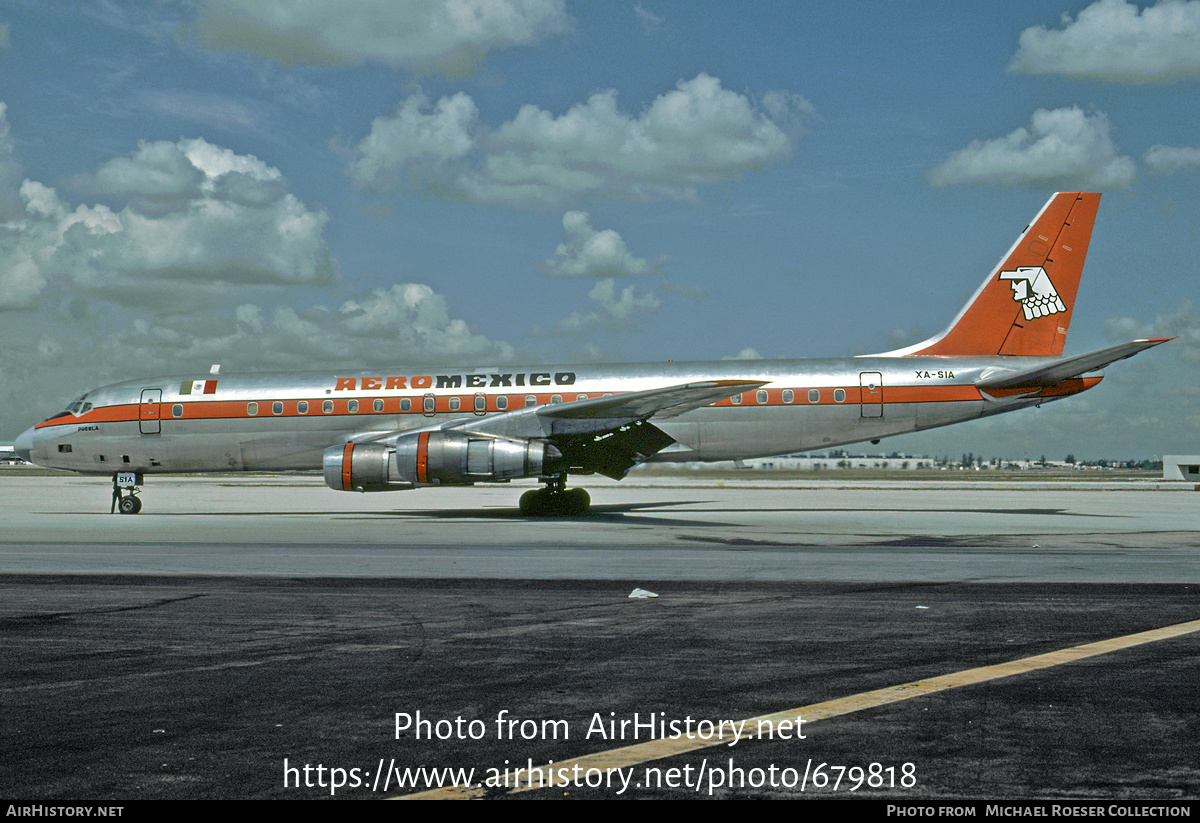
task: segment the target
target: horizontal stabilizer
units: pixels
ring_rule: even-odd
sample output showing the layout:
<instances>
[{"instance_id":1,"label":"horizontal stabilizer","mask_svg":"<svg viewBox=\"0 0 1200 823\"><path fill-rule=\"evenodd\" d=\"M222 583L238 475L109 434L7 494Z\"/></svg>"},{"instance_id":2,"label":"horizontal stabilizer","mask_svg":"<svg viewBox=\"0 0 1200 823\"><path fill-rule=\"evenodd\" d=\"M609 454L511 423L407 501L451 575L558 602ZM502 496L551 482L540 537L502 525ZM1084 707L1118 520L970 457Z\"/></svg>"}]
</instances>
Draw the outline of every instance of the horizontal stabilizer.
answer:
<instances>
[{"instance_id":1,"label":"horizontal stabilizer","mask_svg":"<svg viewBox=\"0 0 1200 823\"><path fill-rule=\"evenodd\" d=\"M1032 368L1015 371L992 371L974 384L980 389L987 390L1022 388L1042 388L1101 369L1114 362L1128 358L1146 349L1156 346L1173 338L1142 339L1076 356L1064 358Z\"/></svg>"}]
</instances>

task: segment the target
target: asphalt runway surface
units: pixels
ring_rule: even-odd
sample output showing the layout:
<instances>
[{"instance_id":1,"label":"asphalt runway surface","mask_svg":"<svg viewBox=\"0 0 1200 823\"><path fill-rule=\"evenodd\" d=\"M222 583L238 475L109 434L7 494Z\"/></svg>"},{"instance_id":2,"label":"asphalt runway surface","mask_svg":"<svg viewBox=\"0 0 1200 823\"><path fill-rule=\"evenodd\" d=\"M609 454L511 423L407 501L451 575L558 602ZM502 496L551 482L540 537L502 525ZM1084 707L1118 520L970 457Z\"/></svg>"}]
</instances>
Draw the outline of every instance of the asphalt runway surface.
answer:
<instances>
[{"instance_id":1,"label":"asphalt runway surface","mask_svg":"<svg viewBox=\"0 0 1200 823\"><path fill-rule=\"evenodd\" d=\"M589 485L595 509L587 517L532 520L514 512L521 486L373 495L337 494L311 478L177 478L151 481L140 516L107 515L110 484L102 479L21 476L0 474L0 691L5 709L0 795L40 801L114 801L165 798L384 798L454 782L445 769L472 769L470 795L492 797L884 797L900 801L1023 798L1178 800L1200 796L1200 573L1200 496L1191 485L1147 482L760 482L642 477ZM638 587L658 597L629 598Z\"/></svg>"}]
</instances>

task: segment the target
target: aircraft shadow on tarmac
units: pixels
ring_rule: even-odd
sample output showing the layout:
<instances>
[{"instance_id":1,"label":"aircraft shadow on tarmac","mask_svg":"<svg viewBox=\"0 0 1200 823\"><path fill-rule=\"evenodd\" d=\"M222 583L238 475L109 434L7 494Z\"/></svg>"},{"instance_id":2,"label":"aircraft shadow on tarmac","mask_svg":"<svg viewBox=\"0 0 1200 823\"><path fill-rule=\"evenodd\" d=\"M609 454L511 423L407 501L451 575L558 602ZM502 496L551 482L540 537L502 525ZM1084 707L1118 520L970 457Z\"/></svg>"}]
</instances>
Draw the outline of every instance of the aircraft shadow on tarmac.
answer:
<instances>
[{"instance_id":1,"label":"aircraft shadow on tarmac","mask_svg":"<svg viewBox=\"0 0 1200 823\"><path fill-rule=\"evenodd\" d=\"M439 509L380 511L367 513L373 516L418 517L449 520L470 519L483 519L557 522L570 521L591 523L602 522L616 523L625 521L627 515L635 515L637 524L716 526L727 525L732 527L740 524L734 523L723 523L711 520L691 520L674 517L669 519L640 515L651 514L650 510L686 506L705 505L708 501L687 500L683 501L663 501L640 503L592 505L587 513L580 515L556 515L544 517L525 516L515 507L502 507L467 509ZM688 509L675 509L682 513ZM729 511L747 511L743 510L724 510Z\"/></svg>"},{"instance_id":2,"label":"aircraft shadow on tarmac","mask_svg":"<svg viewBox=\"0 0 1200 823\"><path fill-rule=\"evenodd\" d=\"M707 506L702 510L706 514L732 513L736 514L797 513L852 514L869 513L892 514L946 514L1052 516L1094 518L1127 518L1133 515L1116 513L1077 512L1062 508L997 508L981 507L931 508L833 507L758 507L714 508L709 505L714 501L692 500L593 505L587 513L580 515L557 515L538 517L523 515L516 506L460 509L400 509L357 512L315 511L308 512L286 511L267 512L261 511L156 512L142 513L141 517L170 516L257 517L282 516L319 516L324 518L355 519L371 517L428 518L450 520L482 519L540 521L622 522L627 515L635 515L638 523L661 523L675 525L687 525L689 521L676 518L666 519L638 516L653 510L674 510L680 513L694 511L694 506ZM744 525L737 523L723 524L712 520L694 521L699 525Z\"/></svg>"},{"instance_id":3,"label":"aircraft shadow on tarmac","mask_svg":"<svg viewBox=\"0 0 1200 823\"><path fill-rule=\"evenodd\" d=\"M540 517L529 517L510 507L463 509L416 509L369 512L371 516L421 517L452 520L457 519L506 519L561 521L603 521L620 522L627 515L641 515L655 509L662 510L678 507L690 507L676 510L683 513L695 506L707 506L702 510L706 514L732 513L745 514L778 512L803 513L913 513L912 509L903 508L789 507L758 507L714 508L709 506L710 501L687 500L603 505L593 505L587 513L581 515ZM1010 516L1014 515L1101 518L1125 518L1131 515L1076 512L1061 508L920 508L920 514L964 514ZM638 516L637 522L642 523L659 521L676 525L686 525L688 521L673 518L669 520ZM704 520L703 525L723 525L710 520Z\"/></svg>"}]
</instances>

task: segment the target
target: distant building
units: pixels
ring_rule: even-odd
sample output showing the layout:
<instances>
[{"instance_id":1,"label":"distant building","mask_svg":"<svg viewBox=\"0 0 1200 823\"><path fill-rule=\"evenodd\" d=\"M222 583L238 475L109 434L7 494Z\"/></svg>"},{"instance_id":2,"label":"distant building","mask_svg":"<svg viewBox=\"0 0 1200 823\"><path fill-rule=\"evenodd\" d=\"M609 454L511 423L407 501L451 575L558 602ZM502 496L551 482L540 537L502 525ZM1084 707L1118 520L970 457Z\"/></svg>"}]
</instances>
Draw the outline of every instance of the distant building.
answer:
<instances>
[{"instance_id":1,"label":"distant building","mask_svg":"<svg viewBox=\"0 0 1200 823\"><path fill-rule=\"evenodd\" d=\"M1165 480L1193 480L1200 481L1200 455L1163 455L1163 476Z\"/></svg>"}]
</instances>

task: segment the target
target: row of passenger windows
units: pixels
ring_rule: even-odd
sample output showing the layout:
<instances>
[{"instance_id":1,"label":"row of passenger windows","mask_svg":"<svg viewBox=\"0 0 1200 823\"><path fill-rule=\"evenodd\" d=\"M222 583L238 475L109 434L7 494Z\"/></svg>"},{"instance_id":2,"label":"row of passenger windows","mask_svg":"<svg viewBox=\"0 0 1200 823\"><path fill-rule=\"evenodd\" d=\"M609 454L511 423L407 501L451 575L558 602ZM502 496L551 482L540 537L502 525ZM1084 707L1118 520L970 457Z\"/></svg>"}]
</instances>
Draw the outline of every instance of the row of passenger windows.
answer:
<instances>
[{"instance_id":1,"label":"row of passenger windows","mask_svg":"<svg viewBox=\"0 0 1200 823\"><path fill-rule=\"evenodd\" d=\"M821 389L810 389L807 394L809 403L819 403L821 399ZM846 397L845 390L837 387L833 392L833 398L835 403L844 403ZM756 404L766 404L768 400L768 391L759 389L755 394ZM795 398L793 390L788 389L782 391L782 401L786 404L792 404ZM739 394L731 397L731 401L735 406L743 403L743 395Z\"/></svg>"},{"instance_id":2,"label":"row of passenger windows","mask_svg":"<svg viewBox=\"0 0 1200 823\"><path fill-rule=\"evenodd\" d=\"M473 398L473 409L477 412L487 411L487 397L478 395ZM422 399L422 412L434 412L436 408L436 397L427 396ZM460 411L462 407L462 397L450 397L448 404L450 411ZM496 409L503 411L509 407L509 397L501 395L496 398ZM376 399L371 402L371 410L376 413L385 412L384 399ZM309 402L301 400L296 402L296 413L303 415L309 413ZM356 413L360 412L360 400L352 399L347 402L347 413ZM412 412L412 398L401 398L399 408L401 412ZM321 405L321 412L327 414L334 413L334 400L324 400ZM284 414L284 402L276 401L271 404L271 414L278 415ZM259 403L250 401L247 405L247 415L256 416L259 412ZM527 395L525 399L525 406L529 407L539 405L536 395ZM173 408L174 417L182 417L182 405L176 404ZM563 395L552 395L550 402L554 404L563 403ZM584 400L588 398L588 394L578 394L575 400Z\"/></svg>"},{"instance_id":3,"label":"row of passenger windows","mask_svg":"<svg viewBox=\"0 0 1200 823\"><path fill-rule=\"evenodd\" d=\"M422 399L422 412L433 413L436 408L436 397L427 396ZM484 412L487 408L487 398L478 394L473 399L474 412ZM296 401L296 413L303 415L308 414L310 405L307 400ZM326 415L334 412L334 400L323 400L320 411ZM284 414L284 402L275 400L271 405L271 414L278 415ZM383 399L374 399L371 403L371 410L376 413L383 413L385 408ZM508 396L496 396L496 409L503 411L508 408ZM820 403L820 389L810 389L807 395L809 403ZM452 396L449 400L449 411L461 411L461 398ZM360 409L360 400L347 400L347 413L358 413ZM412 408L412 398L400 398L400 412L410 412ZM766 404L768 400L768 391L759 389L754 396L758 404ZM788 389L782 391L782 401L786 404L794 403L794 392ZM247 415L256 416L259 412L259 403L250 401L247 405ZM833 393L834 402L841 403L845 401L845 389L838 388ZM173 404L172 417L179 418L183 416L183 404ZM525 406L529 407L539 405L536 395L526 395ZM737 394L730 399L735 406L743 403L743 394ZM549 401L553 404L563 403L563 395L554 394ZM576 400L588 399L588 394L578 394Z\"/></svg>"}]
</instances>

